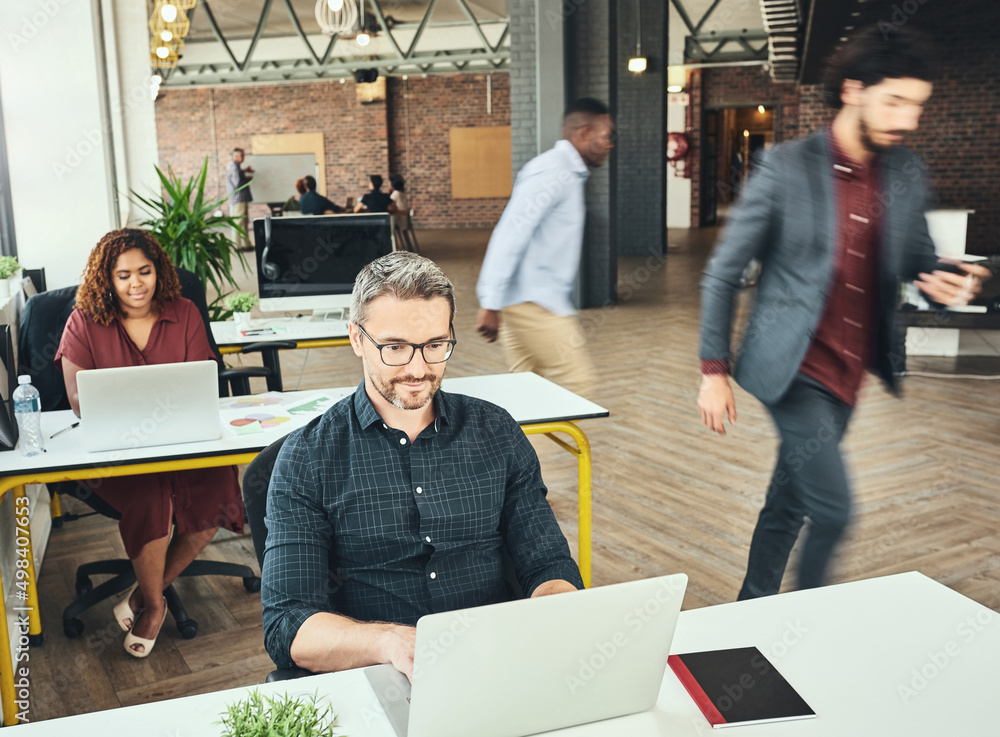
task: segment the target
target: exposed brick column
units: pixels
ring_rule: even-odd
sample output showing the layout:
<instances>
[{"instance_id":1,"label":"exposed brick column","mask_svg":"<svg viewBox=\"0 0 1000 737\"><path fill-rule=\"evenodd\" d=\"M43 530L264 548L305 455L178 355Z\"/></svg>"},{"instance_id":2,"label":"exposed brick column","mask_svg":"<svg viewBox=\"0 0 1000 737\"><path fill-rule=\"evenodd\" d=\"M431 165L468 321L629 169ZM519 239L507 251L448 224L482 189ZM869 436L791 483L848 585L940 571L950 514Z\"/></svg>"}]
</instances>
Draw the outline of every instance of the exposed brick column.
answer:
<instances>
[{"instance_id":1,"label":"exposed brick column","mask_svg":"<svg viewBox=\"0 0 1000 737\"><path fill-rule=\"evenodd\" d=\"M666 79L668 4L659 0L617 0L617 50L609 56L613 60L612 75L616 82L614 113L618 127L614 181L617 195L617 206L614 211L618 255L663 255L666 251ZM636 2L641 6L641 51L648 60L647 70L639 75L626 70L628 61L636 53Z\"/></svg>"},{"instance_id":2,"label":"exposed brick column","mask_svg":"<svg viewBox=\"0 0 1000 737\"><path fill-rule=\"evenodd\" d=\"M566 17L567 29L566 44L569 98L592 97L608 102L613 114L615 110L614 89L612 82L612 61L616 56L615 33L617 0L571 0L577 7ZM586 197L587 217L580 288L580 307L602 306L613 303L617 297L617 279L616 190L611 184L617 177L617 153L613 153L605 165L593 171L587 183Z\"/></svg>"}]
</instances>

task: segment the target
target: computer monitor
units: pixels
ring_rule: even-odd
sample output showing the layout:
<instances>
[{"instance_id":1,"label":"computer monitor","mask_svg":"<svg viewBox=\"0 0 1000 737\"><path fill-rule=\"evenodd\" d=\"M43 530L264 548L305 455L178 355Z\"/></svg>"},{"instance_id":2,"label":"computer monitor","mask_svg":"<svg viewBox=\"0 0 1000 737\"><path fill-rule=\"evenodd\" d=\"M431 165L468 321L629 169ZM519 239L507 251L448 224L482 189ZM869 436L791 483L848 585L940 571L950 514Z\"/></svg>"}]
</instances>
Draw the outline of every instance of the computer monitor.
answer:
<instances>
[{"instance_id":1,"label":"computer monitor","mask_svg":"<svg viewBox=\"0 0 1000 737\"><path fill-rule=\"evenodd\" d=\"M365 265L393 250L391 218L387 213L297 217L296 218L265 218L253 220L260 307L263 312L285 313L312 310L315 317L322 319L333 314L339 319L345 317L356 276Z\"/></svg>"},{"instance_id":2,"label":"computer monitor","mask_svg":"<svg viewBox=\"0 0 1000 737\"><path fill-rule=\"evenodd\" d=\"M0 326L0 451L9 451L15 448L18 437L18 430L13 405L12 393L17 386L17 370L13 346L11 326L4 324Z\"/></svg>"}]
</instances>

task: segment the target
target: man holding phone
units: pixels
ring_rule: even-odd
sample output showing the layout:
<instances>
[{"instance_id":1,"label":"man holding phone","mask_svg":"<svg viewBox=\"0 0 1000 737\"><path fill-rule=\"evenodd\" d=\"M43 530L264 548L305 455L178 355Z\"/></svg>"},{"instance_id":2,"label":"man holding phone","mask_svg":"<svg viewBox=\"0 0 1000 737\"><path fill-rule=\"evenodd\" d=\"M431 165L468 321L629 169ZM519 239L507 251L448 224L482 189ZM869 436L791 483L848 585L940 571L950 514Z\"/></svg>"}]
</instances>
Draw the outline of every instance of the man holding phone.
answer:
<instances>
[{"instance_id":1,"label":"man holding phone","mask_svg":"<svg viewBox=\"0 0 1000 737\"><path fill-rule=\"evenodd\" d=\"M887 37L874 28L853 37L831 62L824 85L828 104L838 111L828 129L775 148L759 162L705 271L702 286L701 361L703 378L697 402L704 425L725 435L723 421L736 422L735 402L729 381L733 308L743 269L754 257L763 263L758 289L733 378L769 409L781 439L777 462L751 543L747 573L738 598L745 599L778 593L790 552L807 518L810 522L796 576L799 589L824 585L836 546L851 519L851 492L840 448L866 370L873 370L893 392L903 357L893 353L898 280L913 281L932 301L947 305L967 305L990 272L982 266L938 262L925 220L928 195L922 160L901 145L906 134L915 130L932 89L931 73L936 67L921 37L901 29Z\"/></svg>"}]
</instances>

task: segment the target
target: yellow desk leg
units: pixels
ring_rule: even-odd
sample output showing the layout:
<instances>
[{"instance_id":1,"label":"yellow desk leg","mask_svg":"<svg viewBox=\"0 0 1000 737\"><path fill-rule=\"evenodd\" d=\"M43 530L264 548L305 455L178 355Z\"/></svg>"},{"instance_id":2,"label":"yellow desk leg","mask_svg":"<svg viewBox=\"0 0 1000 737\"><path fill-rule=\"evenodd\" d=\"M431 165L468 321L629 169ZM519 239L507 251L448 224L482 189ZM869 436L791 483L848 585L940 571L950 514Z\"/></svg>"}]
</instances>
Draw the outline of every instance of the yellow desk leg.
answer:
<instances>
[{"instance_id":1,"label":"yellow desk leg","mask_svg":"<svg viewBox=\"0 0 1000 737\"><path fill-rule=\"evenodd\" d=\"M0 594L0 706L3 718L2 722L5 726L19 723L16 718L14 674L6 612L5 602ZM0 579L0 592L3 591L2 579Z\"/></svg>"},{"instance_id":2,"label":"yellow desk leg","mask_svg":"<svg viewBox=\"0 0 1000 737\"><path fill-rule=\"evenodd\" d=\"M62 515L60 496L57 492L51 495L50 504L50 516L55 520L59 520Z\"/></svg>"},{"instance_id":3,"label":"yellow desk leg","mask_svg":"<svg viewBox=\"0 0 1000 737\"><path fill-rule=\"evenodd\" d=\"M592 501L591 452L588 439L576 424L567 421L526 425L521 428L527 434L544 434L569 452L578 456L578 562L583 582L588 589L591 585L592 515L591 509ZM561 431L569 436L577 443L575 448L553 434Z\"/></svg>"},{"instance_id":4,"label":"yellow desk leg","mask_svg":"<svg viewBox=\"0 0 1000 737\"><path fill-rule=\"evenodd\" d=\"M23 547L27 558L27 597L25 605L28 615L30 644L40 646L42 642L42 631L37 590L37 584L30 530L30 519L28 525L16 525L18 541L18 560L22 549L20 542L22 536L26 542ZM24 510L23 516L28 517L28 508L25 485L20 485L14 491L15 519L21 516L20 509Z\"/></svg>"}]
</instances>

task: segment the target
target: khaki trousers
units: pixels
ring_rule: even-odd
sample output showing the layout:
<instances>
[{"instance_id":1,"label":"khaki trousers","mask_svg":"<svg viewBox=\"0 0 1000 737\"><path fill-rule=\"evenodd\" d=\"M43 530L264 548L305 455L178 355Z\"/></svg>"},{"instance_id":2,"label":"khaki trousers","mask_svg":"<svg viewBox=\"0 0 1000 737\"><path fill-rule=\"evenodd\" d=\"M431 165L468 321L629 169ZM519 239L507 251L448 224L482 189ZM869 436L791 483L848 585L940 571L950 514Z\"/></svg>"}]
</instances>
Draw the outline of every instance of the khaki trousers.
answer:
<instances>
[{"instance_id":1,"label":"khaki trousers","mask_svg":"<svg viewBox=\"0 0 1000 737\"><path fill-rule=\"evenodd\" d=\"M248 207L248 202L239 202L235 203L231 203L231 216L235 218L245 234L249 234ZM233 228L232 239L239 250L249 250L249 242L247 236L239 233L240 232Z\"/></svg>"},{"instance_id":2,"label":"khaki trousers","mask_svg":"<svg viewBox=\"0 0 1000 737\"><path fill-rule=\"evenodd\" d=\"M511 372L532 371L584 397L589 397L595 387L595 374L580 324L576 317L557 315L534 303L524 303L502 308L499 338Z\"/></svg>"}]
</instances>

